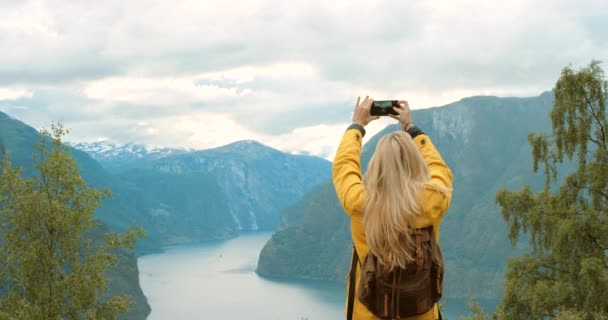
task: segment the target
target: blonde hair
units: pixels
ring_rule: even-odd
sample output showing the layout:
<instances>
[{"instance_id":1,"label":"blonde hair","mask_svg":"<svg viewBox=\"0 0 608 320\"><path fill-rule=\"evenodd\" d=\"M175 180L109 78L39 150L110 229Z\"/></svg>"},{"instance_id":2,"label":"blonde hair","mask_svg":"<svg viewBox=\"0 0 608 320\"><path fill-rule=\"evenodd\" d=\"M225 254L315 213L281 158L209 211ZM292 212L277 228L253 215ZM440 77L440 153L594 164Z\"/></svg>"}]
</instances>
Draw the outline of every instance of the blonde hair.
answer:
<instances>
[{"instance_id":1,"label":"blonde hair","mask_svg":"<svg viewBox=\"0 0 608 320\"><path fill-rule=\"evenodd\" d=\"M427 165L410 135L402 131L397 131L389 134L380 139L363 179L368 195L364 211L363 223L368 244L371 253L378 257L380 263L390 268L399 267L403 268L414 259L408 252L410 247L414 245L411 233L418 216L422 215L421 197L426 185L430 183L430 173Z\"/></svg>"}]
</instances>

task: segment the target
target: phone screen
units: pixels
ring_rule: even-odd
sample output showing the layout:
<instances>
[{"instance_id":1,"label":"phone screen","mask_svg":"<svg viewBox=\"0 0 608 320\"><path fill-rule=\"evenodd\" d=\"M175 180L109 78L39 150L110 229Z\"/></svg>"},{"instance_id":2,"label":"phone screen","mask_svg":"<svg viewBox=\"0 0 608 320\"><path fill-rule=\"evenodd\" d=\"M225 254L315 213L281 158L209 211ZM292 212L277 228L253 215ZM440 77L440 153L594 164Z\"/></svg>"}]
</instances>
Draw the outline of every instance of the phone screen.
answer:
<instances>
[{"instance_id":1,"label":"phone screen","mask_svg":"<svg viewBox=\"0 0 608 320\"><path fill-rule=\"evenodd\" d=\"M376 103L374 103L377 107L382 108L392 108L393 104L392 101L379 101Z\"/></svg>"},{"instance_id":2,"label":"phone screen","mask_svg":"<svg viewBox=\"0 0 608 320\"><path fill-rule=\"evenodd\" d=\"M375 116L385 116L390 114L397 115L399 114L392 108L399 105L397 100L385 100L383 101L374 101L371 107L370 111L370 115Z\"/></svg>"}]
</instances>

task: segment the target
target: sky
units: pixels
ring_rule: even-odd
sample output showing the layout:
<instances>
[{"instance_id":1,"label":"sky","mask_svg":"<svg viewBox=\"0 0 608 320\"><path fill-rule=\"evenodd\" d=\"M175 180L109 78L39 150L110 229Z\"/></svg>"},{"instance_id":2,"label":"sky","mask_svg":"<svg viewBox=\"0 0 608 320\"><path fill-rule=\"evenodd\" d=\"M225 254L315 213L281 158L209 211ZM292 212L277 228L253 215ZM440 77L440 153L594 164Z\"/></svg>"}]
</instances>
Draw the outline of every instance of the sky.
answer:
<instances>
[{"instance_id":1,"label":"sky","mask_svg":"<svg viewBox=\"0 0 608 320\"><path fill-rule=\"evenodd\" d=\"M335 0L331 1L227 1L162 1L138 0L70 1L0 1L0 110L36 128L48 127L59 120L72 131L66 140L75 142L107 140L116 143L134 142L154 146L208 149L235 141L252 139L286 152L311 154L331 159L342 134L350 123L356 97L369 95L378 100L405 99L415 109L439 106L473 95L534 96L552 88L563 66L583 67L594 59L608 61L608 0L416 1ZM369 124L367 139L394 120L387 118Z\"/></svg>"}]
</instances>

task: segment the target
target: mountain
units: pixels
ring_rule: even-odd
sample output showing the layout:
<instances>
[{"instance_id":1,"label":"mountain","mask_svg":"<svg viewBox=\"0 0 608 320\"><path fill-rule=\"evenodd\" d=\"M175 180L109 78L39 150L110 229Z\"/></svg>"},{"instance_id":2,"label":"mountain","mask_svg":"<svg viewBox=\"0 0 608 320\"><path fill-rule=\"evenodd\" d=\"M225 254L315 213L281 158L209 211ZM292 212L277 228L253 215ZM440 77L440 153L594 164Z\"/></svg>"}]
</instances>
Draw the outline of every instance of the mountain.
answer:
<instances>
[{"instance_id":1,"label":"mountain","mask_svg":"<svg viewBox=\"0 0 608 320\"><path fill-rule=\"evenodd\" d=\"M106 141L98 141L95 142L67 143L71 146L85 152L100 163L105 168L111 172L116 173L139 167L145 167L149 166L151 162L172 155L182 154L191 151L185 148L172 148L150 147L140 144L133 143L121 144L116 144Z\"/></svg>"},{"instance_id":2,"label":"mountain","mask_svg":"<svg viewBox=\"0 0 608 320\"><path fill-rule=\"evenodd\" d=\"M121 157L108 157L102 164L118 172L111 177L121 183L113 187L122 195L129 195L128 203L133 205L135 222L148 230L148 238L138 245L138 252L143 253L154 251L163 246L229 238L236 236L238 231L271 230L275 228L281 211L312 187L329 178L331 174L330 162L320 158L287 154L253 141L241 141L217 148L199 151L159 153L139 153L140 157L130 163L139 166L134 168L120 167L125 163ZM118 155L122 153L118 150L105 149L104 153Z\"/></svg>"},{"instance_id":3,"label":"mountain","mask_svg":"<svg viewBox=\"0 0 608 320\"><path fill-rule=\"evenodd\" d=\"M14 167L22 167L24 176L31 176L34 172L34 150L33 146L39 142L40 136L39 132L20 121L0 112L0 140L3 153L8 154ZM117 252L120 261L118 266L108 271L110 282L109 292L116 294L130 294L136 303L135 308L131 313L121 316L120 319L145 319L150 312L150 308L139 284L139 276L136 258L132 252L122 251ZM113 230L122 230L130 223L129 212L129 207L120 202L126 199L120 195L117 199L112 199L105 202L103 206L99 208L95 215L104 222L100 227L93 232L97 233L107 230L109 225ZM71 148L72 154L78 162L82 176L88 181L90 186L97 188L104 187L112 187L118 184L100 165L83 152Z\"/></svg>"},{"instance_id":4,"label":"mountain","mask_svg":"<svg viewBox=\"0 0 608 320\"><path fill-rule=\"evenodd\" d=\"M143 213L145 222L155 240L165 245L226 238L236 235L236 231L272 230L276 227L281 211L311 188L331 177L331 162L317 157L287 154L254 141L249 140L236 142L210 150L189 151L182 149L162 149L152 152L139 145L118 146L105 143L82 143L73 145L98 159L107 170L115 172L114 177L128 187L139 212Z\"/></svg>"},{"instance_id":5,"label":"mountain","mask_svg":"<svg viewBox=\"0 0 608 320\"><path fill-rule=\"evenodd\" d=\"M211 174L216 177L218 185L223 194L231 216L238 230L271 230L275 228L279 219L282 210L300 197L311 188L328 179L331 175L331 163L326 160L312 156L287 154L254 141L239 141L222 147L166 157L154 162L153 168L167 174L188 175L194 172L200 172Z\"/></svg>"},{"instance_id":6,"label":"mountain","mask_svg":"<svg viewBox=\"0 0 608 320\"><path fill-rule=\"evenodd\" d=\"M548 115L553 102L553 93L547 92L537 97L525 98L501 98L489 96L471 97L442 107L413 111L413 118L416 124L429 135L454 174L454 192L451 206L442 223L440 244L446 260L445 296L463 298L473 296L485 298L499 298L502 291L501 285L506 259L527 249L524 244L512 249L507 237L507 227L495 202L495 192L502 187L519 188L526 182L534 189L541 189L544 177L532 172L531 148L526 140L528 132L551 132ZM283 229L275 233L261 252L257 273L264 276L321 279L344 281L349 265L352 246L348 219L337 198L331 180L314 188L284 211L282 217ZM392 131L399 130L398 125L391 125L376 135L365 145L361 156L364 171L380 137Z\"/></svg>"}]
</instances>

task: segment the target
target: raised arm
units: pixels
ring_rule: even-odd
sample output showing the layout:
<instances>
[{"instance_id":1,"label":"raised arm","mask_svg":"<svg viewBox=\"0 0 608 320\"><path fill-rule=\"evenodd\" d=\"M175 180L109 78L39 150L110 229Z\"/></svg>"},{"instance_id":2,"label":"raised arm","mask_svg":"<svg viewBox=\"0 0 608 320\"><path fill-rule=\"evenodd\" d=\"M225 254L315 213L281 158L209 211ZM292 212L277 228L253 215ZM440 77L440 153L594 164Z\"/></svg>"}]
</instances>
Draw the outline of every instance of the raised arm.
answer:
<instances>
[{"instance_id":1,"label":"raised arm","mask_svg":"<svg viewBox=\"0 0 608 320\"><path fill-rule=\"evenodd\" d=\"M352 217L362 215L366 199L366 192L362 182L362 174L360 160L362 141L365 131L364 126L379 117L370 115L370 109L373 102L372 98L366 97L362 103L358 97L355 107L352 124L347 130L344 135L337 150L332 169L332 174L334 186L338 197L345 211Z\"/></svg>"},{"instance_id":2,"label":"raised arm","mask_svg":"<svg viewBox=\"0 0 608 320\"><path fill-rule=\"evenodd\" d=\"M362 141L365 131L362 126L354 124L350 126L344 135L339 146L333 163L332 174L334 186L340 202L347 214L352 215L362 214L365 203L366 196L366 192L362 182L362 172L360 162L360 156L362 145Z\"/></svg>"}]
</instances>

